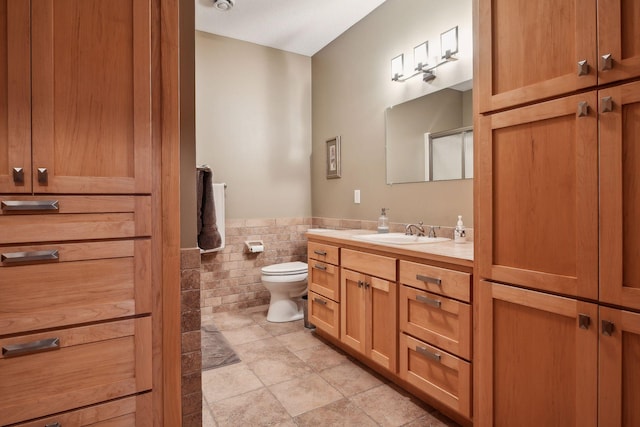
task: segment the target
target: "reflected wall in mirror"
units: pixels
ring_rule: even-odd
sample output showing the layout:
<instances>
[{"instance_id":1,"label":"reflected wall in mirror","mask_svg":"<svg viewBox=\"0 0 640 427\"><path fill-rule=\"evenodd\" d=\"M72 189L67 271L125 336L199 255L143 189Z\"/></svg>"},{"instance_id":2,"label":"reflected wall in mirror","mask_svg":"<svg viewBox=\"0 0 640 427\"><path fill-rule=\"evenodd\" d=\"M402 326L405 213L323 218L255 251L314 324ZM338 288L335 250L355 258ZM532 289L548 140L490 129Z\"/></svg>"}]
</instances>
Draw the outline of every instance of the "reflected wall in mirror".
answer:
<instances>
[{"instance_id":1,"label":"reflected wall in mirror","mask_svg":"<svg viewBox=\"0 0 640 427\"><path fill-rule=\"evenodd\" d=\"M386 123L386 150L387 184L393 184L469 178L473 177L473 134L471 126L473 122L471 80L388 108L385 115Z\"/></svg>"}]
</instances>

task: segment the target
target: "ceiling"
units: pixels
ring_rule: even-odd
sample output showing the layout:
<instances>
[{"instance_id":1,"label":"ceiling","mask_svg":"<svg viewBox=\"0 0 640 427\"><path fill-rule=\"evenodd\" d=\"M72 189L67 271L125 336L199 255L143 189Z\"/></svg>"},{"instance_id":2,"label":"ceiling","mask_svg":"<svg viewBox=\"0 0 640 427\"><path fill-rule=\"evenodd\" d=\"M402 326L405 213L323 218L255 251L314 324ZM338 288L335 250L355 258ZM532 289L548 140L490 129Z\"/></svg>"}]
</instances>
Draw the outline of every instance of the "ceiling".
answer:
<instances>
[{"instance_id":1,"label":"ceiling","mask_svg":"<svg viewBox=\"0 0 640 427\"><path fill-rule=\"evenodd\" d=\"M213 7L213 0L195 0L195 26L198 30L308 56L312 56L384 2L386 0L236 0L235 5L231 10L224 12Z\"/></svg>"}]
</instances>

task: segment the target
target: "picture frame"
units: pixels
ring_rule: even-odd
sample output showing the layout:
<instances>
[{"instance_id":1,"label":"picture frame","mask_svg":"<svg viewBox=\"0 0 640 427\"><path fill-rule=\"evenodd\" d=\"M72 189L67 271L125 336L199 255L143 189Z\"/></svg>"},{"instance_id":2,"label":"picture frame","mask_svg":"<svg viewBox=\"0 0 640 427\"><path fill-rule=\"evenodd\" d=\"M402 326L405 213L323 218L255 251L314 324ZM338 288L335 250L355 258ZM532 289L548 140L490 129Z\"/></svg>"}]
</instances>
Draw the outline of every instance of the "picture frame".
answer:
<instances>
[{"instance_id":1,"label":"picture frame","mask_svg":"<svg viewBox=\"0 0 640 427\"><path fill-rule=\"evenodd\" d=\"M327 179L341 178L340 144L341 139L339 135L333 138L326 141L326 173Z\"/></svg>"}]
</instances>

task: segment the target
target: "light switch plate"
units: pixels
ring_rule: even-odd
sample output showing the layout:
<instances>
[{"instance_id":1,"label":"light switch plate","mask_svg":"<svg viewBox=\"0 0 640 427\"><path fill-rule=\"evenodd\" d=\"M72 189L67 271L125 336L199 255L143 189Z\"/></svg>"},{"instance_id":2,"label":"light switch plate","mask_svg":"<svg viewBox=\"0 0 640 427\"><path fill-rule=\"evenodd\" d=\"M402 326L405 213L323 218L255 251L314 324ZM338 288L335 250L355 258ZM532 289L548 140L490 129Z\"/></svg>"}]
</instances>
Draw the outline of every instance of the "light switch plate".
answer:
<instances>
[{"instance_id":1,"label":"light switch plate","mask_svg":"<svg viewBox=\"0 0 640 427\"><path fill-rule=\"evenodd\" d=\"M361 190L357 189L355 190L354 191L354 203L359 204L360 202L360 191Z\"/></svg>"}]
</instances>

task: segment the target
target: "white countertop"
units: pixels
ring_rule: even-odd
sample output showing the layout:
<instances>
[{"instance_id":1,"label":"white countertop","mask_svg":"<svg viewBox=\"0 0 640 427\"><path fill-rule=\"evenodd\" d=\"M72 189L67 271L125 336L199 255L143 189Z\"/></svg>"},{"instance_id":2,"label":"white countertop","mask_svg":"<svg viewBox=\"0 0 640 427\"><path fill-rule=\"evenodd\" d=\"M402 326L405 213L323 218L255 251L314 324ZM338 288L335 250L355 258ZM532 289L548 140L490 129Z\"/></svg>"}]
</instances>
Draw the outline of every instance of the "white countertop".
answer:
<instances>
[{"instance_id":1,"label":"white countertop","mask_svg":"<svg viewBox=\"0 0 640 427\"><path fill-rule=\"evenodd\" d=\"M307 237L313 240L320 240L358 247L384 251L409 256L414 256L428 258L440 261L451 262L469 266L473 266L474 253L474 245L471 241L464 243L456 243L452 240L438 243L412 244L398 244L380 243L357 238L358 235L369 234L375 233L375 231L358 229L356 230L341 230L319 229L313 228L308 230Z\"/></svg>"}]
</instances>

